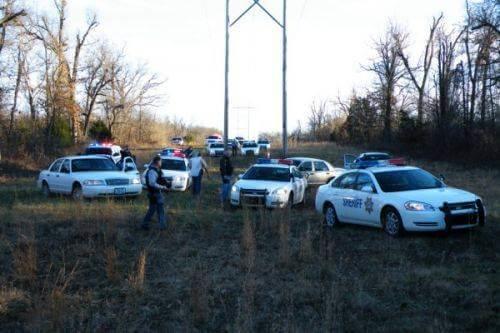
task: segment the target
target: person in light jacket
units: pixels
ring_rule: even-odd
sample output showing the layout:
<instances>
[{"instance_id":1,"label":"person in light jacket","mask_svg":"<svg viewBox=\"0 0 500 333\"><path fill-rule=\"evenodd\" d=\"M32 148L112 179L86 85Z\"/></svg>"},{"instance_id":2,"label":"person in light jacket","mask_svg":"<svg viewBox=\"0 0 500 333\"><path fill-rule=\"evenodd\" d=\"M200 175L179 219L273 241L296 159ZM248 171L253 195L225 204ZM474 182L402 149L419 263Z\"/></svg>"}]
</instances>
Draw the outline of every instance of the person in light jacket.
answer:
<instances>
[{"instance_id":1,"label":"person in light jacket","mask_svg":"<svg viewBox=\"0 0 500 333\"><path fill-rule=\"evenodd\" d=\"M190 174L193 180L192 188L192 192L193 196L199 196L201 192L202 177L205 171L209 177L207 165L203 158L200 155L199 150L195 150L192 152L192 156L189 160Z\"/></svg>"}]
</instances>

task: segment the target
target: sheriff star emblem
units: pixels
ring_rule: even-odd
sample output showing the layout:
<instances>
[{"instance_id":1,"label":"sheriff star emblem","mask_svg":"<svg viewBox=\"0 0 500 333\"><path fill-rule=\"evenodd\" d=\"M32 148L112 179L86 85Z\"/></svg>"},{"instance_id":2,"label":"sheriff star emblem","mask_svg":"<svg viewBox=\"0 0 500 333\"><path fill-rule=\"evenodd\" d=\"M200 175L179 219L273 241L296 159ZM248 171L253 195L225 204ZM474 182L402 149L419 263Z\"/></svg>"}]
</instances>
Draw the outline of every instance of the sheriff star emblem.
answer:
<instances>
[{"instance_id":1,"label":"sheriff star emblem","mask_svg":"<svg viewBox=\"0 0 500 333\"><path fill-rule=\"evenodd\" d=\"M373 202L371 197L368 197L365 201L364 203L365 209L370 215L373 211Z\"/></svg>"}]
</instances>

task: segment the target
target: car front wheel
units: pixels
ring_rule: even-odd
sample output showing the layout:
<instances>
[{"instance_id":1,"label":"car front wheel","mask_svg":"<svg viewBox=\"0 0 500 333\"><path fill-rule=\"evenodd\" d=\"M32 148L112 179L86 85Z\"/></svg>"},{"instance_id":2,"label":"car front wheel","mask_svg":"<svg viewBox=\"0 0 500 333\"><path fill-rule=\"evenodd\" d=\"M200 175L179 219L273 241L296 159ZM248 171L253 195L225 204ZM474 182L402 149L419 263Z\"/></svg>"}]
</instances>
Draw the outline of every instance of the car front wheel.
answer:
<instances>
[{"instance_id":1,"label":"car front wheel","mask_svg":"<svg viewBox=\"0 0 500 333\"><path fill-rule=\"evenodd\" d=\"M399 213L395 209L391 208L387 208L384 212L383 217L383 227L385 232L389 235L393 237L399 237L404 233L404 229L401 217Z\"/></svg>"},{"instance_id":2,"label":"car front wheel","mask_svg":"<svg viewBox=\"0 0 500 333\"><path fill-rule=\"evenodd\" d=\"M76 201L81 201L83 198L83 193L81 185L77 184L75 185L74 186L71 195L72 199Z\"/></svg>"},{"instance_id":3,"label":"car front wheel","mask_svg":"<svg viewBox=\"0 0 500 333\"><path fill-rule=\"evenodd\" d=\"M327 204L324 210L324 222L327 226L332 227L337 226L339 223L335 209L333 205L331 204Z\"/></svg>"}]
</instances>

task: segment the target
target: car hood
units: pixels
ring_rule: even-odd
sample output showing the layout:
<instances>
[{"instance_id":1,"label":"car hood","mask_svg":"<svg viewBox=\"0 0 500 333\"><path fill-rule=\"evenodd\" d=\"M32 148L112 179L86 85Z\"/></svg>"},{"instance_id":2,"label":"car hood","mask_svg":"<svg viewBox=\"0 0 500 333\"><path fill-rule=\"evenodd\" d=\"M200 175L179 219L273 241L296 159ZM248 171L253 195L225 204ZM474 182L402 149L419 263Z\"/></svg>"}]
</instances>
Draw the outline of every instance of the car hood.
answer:
<instances>
[{"instance_id":1,"label":"car hood","mask_svg":"<svg viewBox=\"0 0 500 333\"><path fill-rule=\"evenodd\" d=\"M164 177L171 177L182 176L187 177L189 176L189 172L187 171L180 171L172 170L162 169L162 173Z\"/></svg>"},{"instance_id":2,"label":"car hood","mask_svg":"<svg viewBox=\"0 0 500 333\"><path fill-rule=\"evenodd\" d=\"M121 178L125 178L129 179L138 177L136 176L138 175L133 175L120 171L111 171L107 172L74 172L72 175L76 178L80 180L101 180L110 179Z\"/></svg>"},{"instance_id":3,"label":"car hood","mask_svg":"<svg viewBox=\"0 0 500 333\"><path fill-rule=\"evenodd\" d=\"M242 189L269 190L267 191L271 192L276 189L286 187L290 184L287 182L267 181L245 180L239 180L235 185Z\"/></svg>"},{"instance_id":4,"label":"car hood","mask_svg":"<svg viewBox=\"0 0 500 333\"><path fill-rule=\"evenodd\" d=\"M443 187L445 188L431 189L410 191L400 192L395 192L391 193L392 196L406 202L410 200L424 202L432 205L435 207L440 207L445 202L452 203L467 202L474 201L479 198L475 194L462 190L450 187Z\"/></svg>"}]
</instances>

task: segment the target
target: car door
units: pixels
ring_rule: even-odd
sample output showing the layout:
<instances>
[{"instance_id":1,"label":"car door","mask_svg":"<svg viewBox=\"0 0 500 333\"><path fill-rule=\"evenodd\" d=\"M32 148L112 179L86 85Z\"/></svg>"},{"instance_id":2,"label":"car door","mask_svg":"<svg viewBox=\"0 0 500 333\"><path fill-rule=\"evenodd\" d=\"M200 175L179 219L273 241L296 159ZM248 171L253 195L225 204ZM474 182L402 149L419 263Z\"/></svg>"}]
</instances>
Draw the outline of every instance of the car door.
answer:
<instances>
[{"instance_id":1,"label":"car door","mask_svg":"<svg viewBox=\"0 0 500 333\"><path fill-rule=\"evenodd\" d=\"M311 161L304 161L299 165L298 169L303 175L307 177L308 183L312 185L312 184L316 184L315 176L314 174L313 165Z\"/></svg>"},{"instance_id":2,"label":"car door","mask_svg":"<svg viewBox=\"0 0 500 333\"><path fill-rule=\"evenodd\" d=\"M367 172L359 172L354 188L356 200L361 203L361 207L356 212L355 218L357 223L372 225L380 224L380 200L375 188L372 176Z\"/></svg>"},{"instance_id":3,"label":"car door","mask_svg":"<svg viewBox=\"0 0 500 333\"><path fill-rule=\"evenodd\" d=\"M60 168L64 160L65 159L58 159L53 163L48 171L46 178L46 181L49 187L52 192L60 192L59 183L58 184L59 172Z\"/></svg>"},{"instance_id":4,"label":"car door","mask_svg":"<svg viewBox=\"0 0 500 333\"><path fill-rule=\"evenodd\" d=\"M56 178L59 185L60 191L63 193L71 193L72 189L73 181L71 174L71 170L70 161L69 159L65 159L62 164L57 178Z\"/></svg>"},{"instance_id":5,"label":"car door","mask_svg":"<svg viewBox=\"0 0 500 333\"><path fill-rule=\"evenodd\" d=\"M317 180L318 184L324 184L328 182L333 176L333 173L328 166L324 161L314 161L313 164L314 168L315 176Z\"/></svg>"},{"instance_id":6,"label":"car door","mask_svg":"<svg viewBox=\"0 0 500 333\"><path fill-rule=\"evenodd\" d=\"M121 164L120 166L122 171L130 175L139 175L139 172L136 164L132 157L126 157L120 162Z\"/></svg>"},{"instance_id":7,"label":"car door","mask_svg":"<svg viewBox=\"0 0 500 333\"><path fill-rule=\"evenodd\" d=\"M304 178L304 176L296 169L298 168L293 167L292 170L293 179L294 183L294 193L296 193L295 198L296 198L295 202L302 202L304 197L306 184Z\"/></svg>"},{"instance_id":8,"label":"car door","mask_svg":"<svg viewBox=\"0 0 500 333\"><path fill-rule=\"evenodd\" d=\"M338 203L335 205L339 219L346 222L355 223L356 221L356 216L360 206L360 201L356 198L354 188L358 172L351 172L339 178L338 186L339 190L339 196L337 197Z\"/></svg>"}]
</instances>

